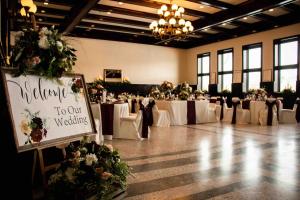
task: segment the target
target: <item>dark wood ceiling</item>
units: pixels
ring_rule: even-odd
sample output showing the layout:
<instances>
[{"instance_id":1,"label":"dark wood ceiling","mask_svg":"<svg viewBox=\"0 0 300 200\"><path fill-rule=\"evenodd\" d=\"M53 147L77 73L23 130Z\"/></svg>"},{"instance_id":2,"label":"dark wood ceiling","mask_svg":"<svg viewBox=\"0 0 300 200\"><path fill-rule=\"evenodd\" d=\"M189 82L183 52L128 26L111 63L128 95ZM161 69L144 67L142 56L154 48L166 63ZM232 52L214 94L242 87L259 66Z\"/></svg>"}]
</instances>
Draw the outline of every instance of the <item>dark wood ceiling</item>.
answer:
<instances>
[{"instance_id":1,"label":"dark wood ceiling","mask_svg":"<svg viewBox=\"0 0 300 200\"><path fill-rule=\"evenodd\" d=\"M258 32L276 28L300 22L300 0L173 0L173 2L185 8L185 18L191 21L195 29L185 40L179 41L172 39L163 40L157 39L152 35L148 25L153 21L158 19L157 11L164 3L169 4L170 0L66 0L62 1L58 0L34 0L38 8L36 15L37 26L48 26L55 25L65 34L71 36L110 40L167 46L179 48L190 48L218 41L224 40ZM14 15L13 20L14 30L19 29L23 19L18 15Z\"/></svg>"}]
</instances>

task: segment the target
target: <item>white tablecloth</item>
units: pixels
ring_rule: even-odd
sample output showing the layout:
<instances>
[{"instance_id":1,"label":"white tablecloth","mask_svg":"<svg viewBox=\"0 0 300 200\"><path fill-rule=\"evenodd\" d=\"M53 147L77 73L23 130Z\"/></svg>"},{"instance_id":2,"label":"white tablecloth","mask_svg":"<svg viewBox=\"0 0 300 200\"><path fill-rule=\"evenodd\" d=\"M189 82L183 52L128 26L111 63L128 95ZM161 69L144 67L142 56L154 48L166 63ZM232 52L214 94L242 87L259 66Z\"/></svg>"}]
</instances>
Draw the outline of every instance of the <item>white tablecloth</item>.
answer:
<instances>
[{"instance_id":1,"label":"white tablecloth","mask_svg":"<svg viewBox=\"0 0 300 200\"><path fill-rule=\"evenodd\" d=\"M171 125L183 125L187 124L187 101L182 101L178 100L170 101L158 100L157 99L156 104L159 110L162 109L162 110L166 110L169 112L170 116Z\"/></svg>"},{"instance_id":2,"label":"white tablecloth","mask_svg":"<svg viewBox=\"0 0 300 200\"><path fill-rule=\"evenodd\" d=\"M183 125L187 124L187 101L180 100L166 101L160 100L156 100L156 104L159 110L166 110L169 112L170 116L171 125ZM199 100L195 101L196 122L197 123L207 123L208 121L209 105L209 101L207 100L202 100L198 101Z\"/></svg>"},{"instance_id":3,"label":"white tablecloth","mask_svg":"<svg viewBox=\"0 0 300 200\"><path fill-rule=\"evenodd\" d=\"M195 101L196 120L196 123L207 123L208 121L209 105L209 101L207 100L201 100L199 101Z\"/></svg>"},{"instance_id":4,"label":"white tablecloth","mask_svg":"<svg viewBox=\"0 0 300 200\"><path fill-rule=\"evenodd\" d=\"M250 104L250 112L251 120L251 124L259 124L259 113L260 111L265 109L266 107L265 101L251 101Z\"/></svg>"}]
</instances>

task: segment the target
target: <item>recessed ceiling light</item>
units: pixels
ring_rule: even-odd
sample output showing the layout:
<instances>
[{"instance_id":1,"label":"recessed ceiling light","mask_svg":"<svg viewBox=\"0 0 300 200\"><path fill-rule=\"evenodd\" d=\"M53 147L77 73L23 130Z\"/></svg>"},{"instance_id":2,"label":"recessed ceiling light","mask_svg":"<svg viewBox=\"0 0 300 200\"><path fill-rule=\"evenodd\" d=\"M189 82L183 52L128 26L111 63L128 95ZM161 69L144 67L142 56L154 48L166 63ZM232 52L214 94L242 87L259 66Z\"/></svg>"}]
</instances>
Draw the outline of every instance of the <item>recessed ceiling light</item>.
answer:
<instances>
[{"instance_id":1,"label":"recessed ceiling light","mask_svg":"<svg viewBox=\"0 0 300 200\"><path fill-rule=\"evenodd\" d=\"M221 24L224 26L226 26L226 23Z\"/></svg>"},{"instance_id":2,"label":"recessed ceiling light","mask_svg":"<svg viewBox=\"0 0 300 200\"><path fill-rule=\"evenodd\" d=\"M205 7L202 5L201 4L200 9L203 9Z\"/></svg>"},{"instance_id":3,"label":"recessed ceiling light","mask_svg":"<svg viewBox=\"0 0 300 200\"><path fill-rule=\"evenodd\" d=\"M119 5L123 5L123 2L119 1L118 3Z\"/></svg>"},{"instance_id":4,"label":"recessed ceiling light","mask_svg":"<svg viewBox=\"0 0 300 200\"><path fill-rule=\"evenodd\" d=\"M204 30L204 31L208 31L208 28L207 28L205 29Z\"/></svg>"},{"instance_id":5,"label":"recessed ceiling light","mask_svg":"<svg viewBox=\"0 0 300 200\"><path fill-rule=\"evenodd\" d=\"M109 12L108 10L107 14L111 14L110 10Z\"/></svg>"},{"instance_id":6,"label":"recessed ceiling light","mask_svg":"<svg viewBox=\"0 0 300 200\"><path fill-rule=\"evenodd\" d=\"M168 45L168 42L163 43L166 45Z\"/></svg>"},{"instance_id":7,"label":"recessed ceiling light","mask_svg":"<svg viewBox=\"0 0 300 200\"><path fill-rule=\"evenodd\" d=\"M42 4L46 5L50 4L46 1Z\"/></svg>"},{"instance_id":8,"label":"recessed ceiling light","mask_svg":"<svg viewBox=\"0 0 300 200\"><path fill-rule=\"evenodd\" d=\"M45 10L41 10L41 13L45 13L46 11Z\"/></svg>"},{"instance_id":9,"label":"recessed ceiling light","mask_svg":"<svg viewBox=\"0 0 300 200\"><path fill-rule=\"evenodd\" d=\"M269 9L269 12L273 12L275 10L273 9Z\"/></svg>"},{"instance_id":10,"label":"recessed ceiling light","mask_svg":"<svg viewBox=\"0 0 300 200\"><path fill-rule=\"evenodd\" d=\"M39 18L38 21L40 21L40 22L44 20L41 18Z\"/></svg>"},{"instance_id":11,"label":"recessed ceiling light","mask_svg":"<svg viewBox=\"0 0 300 200\"><path fill-rule=\"evenodd\" d=\"M98 19L101 21L103 21L103 19L101 18Z\"/></svg>"},{"instance_id":12,"label":"recessed ceiling light","mask_svg":"<svg viewBox=\"0 0 300 200\"><path fill-rule=\"evenodd\" d=\"M245 17L242 19L246 20L249 18Z\"/></svg>"},{"instance_id":13,"label":"recessed ceiling light","mask_svg":"<svg viewBox=\"0 0 300 200\"><path fill-rule=\"evenodd\" d=\"M93 28L96 26L93 24L90 26Z\"/></svg>"},{"instance_id":14,"label":"recessed ceiling light","mask_svg":"<svg viewBox=\"0 0 300 200\"><path fill-rule=\"evenodd\" d=\"M140 33L144 34L146 32L143 31Z\"/></svg>"},{"instance_id":15,"label":"recessed ceiling light","mask_svg":"<svg viewBox=\"0 0 300 200\"><path fill-rule=\"evenodd\" d=\"M254 33L257 31L255 30L251 31Z\"/></svg>"},{"instance_id":16,"label":"recessed ceiling light","mask_svg":"<svg viewBox=\"0 0 300 200\"><path fill-rule=\"evenodd\" d=\"M278 26L279 25L275 25L274 28L277 28Z\"/></svg>"}]
</instances>

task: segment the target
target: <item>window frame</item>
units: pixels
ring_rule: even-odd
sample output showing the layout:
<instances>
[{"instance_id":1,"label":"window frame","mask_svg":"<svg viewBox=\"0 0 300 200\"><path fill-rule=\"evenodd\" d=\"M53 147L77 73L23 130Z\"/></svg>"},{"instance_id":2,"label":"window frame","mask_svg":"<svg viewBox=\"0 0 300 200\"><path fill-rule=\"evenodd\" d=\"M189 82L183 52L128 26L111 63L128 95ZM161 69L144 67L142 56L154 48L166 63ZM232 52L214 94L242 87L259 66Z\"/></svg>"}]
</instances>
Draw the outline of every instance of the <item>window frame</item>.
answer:
<instances>
[{"instance_id":1,"label":"window frame","mask_svg":"<svg viewBox=\"0 0 300 200\"><path fill-rule=\"evenodd\" d=\"M274 92L281 92L280 83L280 72L281 70L290 69L296 69L297 71L297 77L296 81L299 81L300 56L300 35L292 35L294 36L290 36L282 38L275 39L273 42L273 78L274 88L276 88L275 85L276 76L275 78L275 72L278 71L277 75L278 80L277 85L277 91ZM292 42L297 40L298 44L298 51L297 56L298 54L297 64L287 65L280 66L280 45L285 43ZM278 58L277 66L275 65L276 61L276 53L278 53L277 59ZM278 45L278 49L277 50L279 52L276 52L276 49L275 46ZM297 85L296 86L297 88Z\"/></svg>"},{"instance_id":2,"label":"window frame","mask_svg":"<svg viewBox=\"0 0 300 200\"><path fill-rule=\"evenodd\" d=\"M198 78L201 77L201 81L200 88L198 89L203 90L203 82L202 77L204 76L208 76L209 78L209 85L211 82L210 76L211 68L211 57L210 52L205 52L207 53L202 53L197 55L197 86L199 86ZM203 69L203 59L201 58L206 57L208 56L209 58L209 72L207 73L202 73ZM199 63L198 61L200 57L201 59L201 72L199 72L199 68L198 63ZM208 87L209 89L209 86Z\"/></svg>"},{"instance_id":3,"label":"window frame","mask_svg":"<svg viewBox=\"0 0 300 200\"><path fill-rule=\"evenodd\" d=\"M263 43L261 42L257 43L256 43L245 45L242 46L242 88L243 92L247 92L249 89L249 73L254 72L260 72L260 84L262 81L262 77L263 59ZM249 69L249 50L252 49L257 48L260 47L261 49L261 68ZM248 69L244 69L244 50L247 50L247 65ZM245 80L244 79L244 73L248 74L247 75L247 79L245 85L246 83L246 91L244 91L244 89L243 85Z\"/></svg>"},{"instance_id":4,"label":"window frame","mask_svg":"<svg viewBox=\"0 0 300 200\"><path fill-rule=\"evenodd\" d=\"M230 48L222 49L217 51L217 75L218 91L219 89L219 84L220 86L220 90L222 90L218 92L222 92L223 84L223 77L220 84L219 75L230 74L232 75L232 79L230 91L232 91L233 77L234 79L233 75L234 67L234 48L232 47ZM232 70L230 71L223 71L224 66L223 59L223 54L225 53L229 53L231 52L232 54ZM221 65L222 71L219 71L219 55L222 54L221 63Z\"/></svg>"}]
</instances>

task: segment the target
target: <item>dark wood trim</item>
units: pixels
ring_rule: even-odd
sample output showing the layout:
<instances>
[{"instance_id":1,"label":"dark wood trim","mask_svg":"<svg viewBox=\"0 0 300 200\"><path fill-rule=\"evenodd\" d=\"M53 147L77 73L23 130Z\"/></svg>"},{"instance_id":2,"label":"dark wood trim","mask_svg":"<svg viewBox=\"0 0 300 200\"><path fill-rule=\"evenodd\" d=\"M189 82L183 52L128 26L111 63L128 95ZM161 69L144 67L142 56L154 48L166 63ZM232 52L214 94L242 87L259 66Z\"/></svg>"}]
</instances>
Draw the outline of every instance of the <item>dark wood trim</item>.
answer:
<instances>
[{"instance_id":1,"label":"dark wood trim","mask_svg":"<svg viewBox=\"0 0 300 200\"><path fill-rule=\"evenodd\" d=\"M74 29L76 25L80 23L81 19L100 1L98 0L82 0L77 3L77 4L73 6L70 12L69 16L66 20L66 22L62 25L61 29L65 35L69 33Z\"/></svg>"},{"instance_id":2,"label":"dark wood trim","mask_svg":"<svg viewBox=\"0 0 300 200\"><path fill-rule=\"evenodd\" d=\"M212 7L213 7L224 10L226 9L230 9L234 8L234 5L224 2L220 1L212 0L186 0L188 1L200 4L206 5Z\"/></svg>"}]
</instances>

